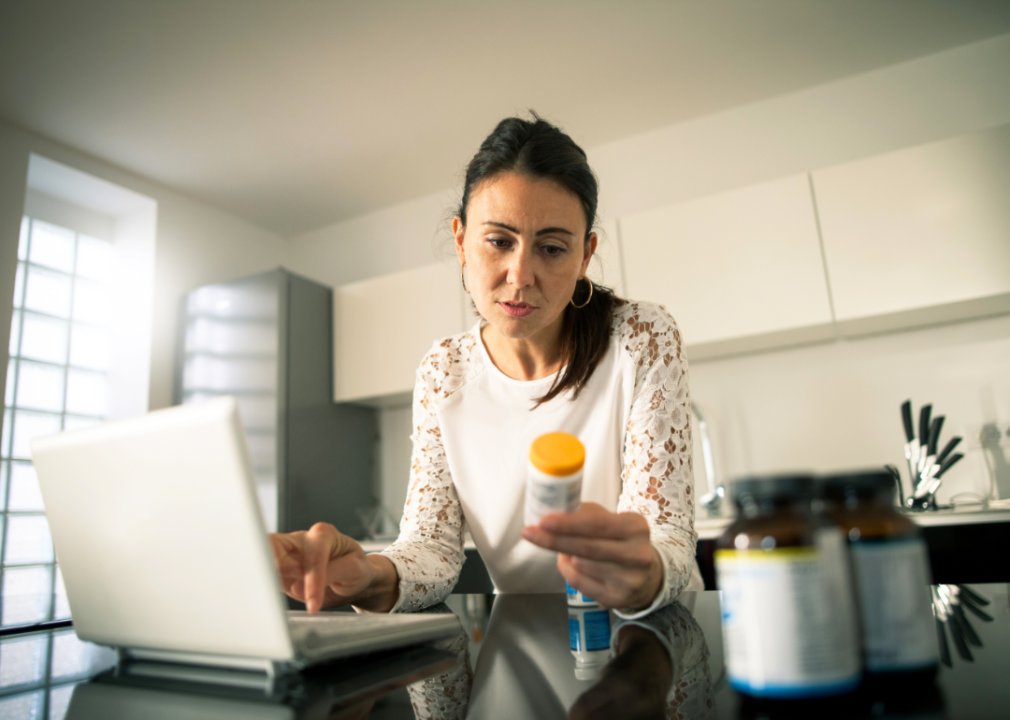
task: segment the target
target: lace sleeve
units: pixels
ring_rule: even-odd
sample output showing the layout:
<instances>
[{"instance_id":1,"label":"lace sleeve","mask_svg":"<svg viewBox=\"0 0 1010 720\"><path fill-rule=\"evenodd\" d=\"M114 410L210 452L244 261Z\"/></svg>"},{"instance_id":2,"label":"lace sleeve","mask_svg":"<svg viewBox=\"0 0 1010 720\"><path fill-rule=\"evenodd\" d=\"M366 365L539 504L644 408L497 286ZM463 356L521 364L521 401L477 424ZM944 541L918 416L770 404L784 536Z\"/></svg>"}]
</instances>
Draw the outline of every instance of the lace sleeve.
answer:
<instances>
[{"instance_id":1,"label":"lace sleeve","mask_svg":"<svg viewBox=\"0 0 1010 720\"><path fill-rule=\"evenodd\" d=\"M460 341L458 336L439 342L422 362L417 372L413 400L413 445L408 493L397 541L381 553L393 562L399 576L399 598L392 612L415 611L442 601L456 584L465 557L463 547L463 514L448 467L435 408L437 401L447 396L461 384L460 363L455 361L452 346Z\"/></svg>"},{"instance_id":2,"label":"lace sleeve","mask_svg":"<svg viewBox=\"0 0 1010 720\"><path fill-rule=\"evenodd\" d=\"M692 444L687 364L682 347L680 331L672 317L661 306L645 303L632 303L619 309L616 319L624 346L634 360L637 369L634 396L624 440L623 456L622 493L618 505L618 512L634 511L642 514L649 523L652 542L663 562L664 583L652 607L640 612L621 611L623 617L639 616L670 603L686 587L693 568L695 549Z\"/></svg>"}]
</instances>

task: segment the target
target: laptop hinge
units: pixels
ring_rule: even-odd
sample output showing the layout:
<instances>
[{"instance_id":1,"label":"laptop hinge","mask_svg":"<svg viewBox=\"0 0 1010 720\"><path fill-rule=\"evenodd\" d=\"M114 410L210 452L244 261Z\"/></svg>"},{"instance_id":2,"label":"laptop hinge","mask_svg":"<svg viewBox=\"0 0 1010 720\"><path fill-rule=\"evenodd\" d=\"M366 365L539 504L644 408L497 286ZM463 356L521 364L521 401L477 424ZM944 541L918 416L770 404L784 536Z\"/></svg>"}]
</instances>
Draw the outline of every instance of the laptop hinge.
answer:
<instances>
[{"instance_id":1,"label":"laptop hinge","mask_svg":"<svg viewBox=\"0 0 1010 720\"><path fill-rule=\"evenodd\" d=\"M253 658L160 650L125 648L117 647L115 674L152 677L184 681L237 686L251 688L262 688L266 694L274 694L279 678L295 669L291 663L263 658Z\"/></svg>"}]
</instances>

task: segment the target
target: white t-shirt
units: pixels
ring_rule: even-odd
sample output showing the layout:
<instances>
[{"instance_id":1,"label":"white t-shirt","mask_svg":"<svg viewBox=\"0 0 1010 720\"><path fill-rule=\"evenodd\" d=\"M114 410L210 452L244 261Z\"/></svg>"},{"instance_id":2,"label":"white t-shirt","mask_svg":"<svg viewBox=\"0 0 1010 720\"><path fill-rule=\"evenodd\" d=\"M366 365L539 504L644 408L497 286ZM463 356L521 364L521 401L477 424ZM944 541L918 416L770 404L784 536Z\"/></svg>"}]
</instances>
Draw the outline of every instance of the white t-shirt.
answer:
<instances>
[{"instance_id":1,"label":"white t-shirt","mask_svg":"<svg viewBox=\"0 0 1010 720\"><path fill-rule=\"evenodd\" d=\"M492 364L480 336L480 322L467 332L436 342L418 369L413 399L413 450L408 494L398 540L382 553L397 566L400 595L394 611L416 610L443 600L455 585L463 559L463 530L466 525L499 593L564 592L564 581L556 566L556 555L520 538L530 443L544 432L563 431L576 435L587 449L581 497L616 512L636 511L647 518L652 540L664 563L664 584L651 609L665 605L686 588L693 574L695 545L691 426L687 368L678 328L671 316L658 304L629 302L615 308L609 348L577 399L566 393L532 410L534 399L546 394L555 376L532 381L518 381L507 377ZM701 588L697 578L690 589Z\"/></svg>"}]
</instances>

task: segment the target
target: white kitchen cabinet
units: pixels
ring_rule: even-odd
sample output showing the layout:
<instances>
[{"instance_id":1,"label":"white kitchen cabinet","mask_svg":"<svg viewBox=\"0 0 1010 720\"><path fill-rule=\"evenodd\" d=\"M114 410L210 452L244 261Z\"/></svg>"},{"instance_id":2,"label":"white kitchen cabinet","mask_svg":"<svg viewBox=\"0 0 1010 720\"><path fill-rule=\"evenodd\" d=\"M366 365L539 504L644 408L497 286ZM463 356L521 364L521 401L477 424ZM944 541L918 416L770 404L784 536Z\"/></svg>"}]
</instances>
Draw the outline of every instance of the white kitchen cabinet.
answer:
<instances>
[{"instance_id":1,"label":"white kitchen cabinet","mask_svg":"<svg viewBox=\"0 0 1010 720\"><path fill-rule=\"evenodd\" d=\"M620 232L629 298L662 303L678 321L692 360L832 337L832 317L808 176L803 174L620 218Z\"/></svg>"},{"instance_id":2,"label":"white kitchen cabinet","mask_svg":"<svg viewBox=\"0 0 1010 720\"><path fill-rule=\"evenodd\" d=\"M378 405L384 402L403 402L413 389L415 370L435 339L461 332L470 322L465 320L463 295L456 262L440 262L339 287L334 291L334 391L336 401L368 401Z\"/></svg>"},{"instance_id":3,"label":"white kitchen cabinet","mask_svg":"<svg viewBox=\"0 0 1010 720\"><path fill-rule=\"evenodd\" d=\"M812 172L836 317L842 333L852 335L1010 311L1010 125L983 132L949 139Z\"/></svg>"}]
</instances>

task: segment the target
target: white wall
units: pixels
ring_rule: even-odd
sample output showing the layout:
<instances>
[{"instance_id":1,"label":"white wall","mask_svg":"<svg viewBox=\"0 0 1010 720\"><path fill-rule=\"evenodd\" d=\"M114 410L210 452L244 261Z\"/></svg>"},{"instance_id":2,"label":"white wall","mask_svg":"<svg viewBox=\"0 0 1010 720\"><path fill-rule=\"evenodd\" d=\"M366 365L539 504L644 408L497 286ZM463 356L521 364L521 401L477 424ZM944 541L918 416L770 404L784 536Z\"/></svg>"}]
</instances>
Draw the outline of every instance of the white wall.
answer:
<instances>
[{"instance_id":1,"label":"white wall","mask_svg":"<svg viewBox=\"0 0 1010 720\"><path fill-rule=\"evenodd\" d=\"M1010 315L923 329L694 364L690 369L692 395L710 422L718 472L724 479L787 469L829 471L894 464L906 474L903 447L905 440L900 411L901 402L912 399L916 424L920 406L932 402L934 415L946 415L941 443L958 434L966 439L957 449L967 456L946 474L938 498L943 503L956 492L988 493L988 473L976 435L985 423L1010 423ZM1010 477L1002 478L1002 497L1010 497Z\"/></svg>"},{"instance_id":2,"label":"white wall","mask_svg":"<svg viewBox=\"0 0 1010 720\"><path fill-rule=\"evenodd\" d=\"M158 207L153 312L152 356L149 399L151 409L170 405L172 401L174 350L178 309L182 294L207 283L224 281L283 265L285 245L279 236L240 219L5 123L0 122L0 338L9 335L20 220L24 208L29 157L33 152L157 200ZM7 346L4 342L0 357L6 368ZM2 373L0 383L5 383L6 373Z\"/></svg>"},{"instance_id":3,"label":"white wall","mask_svg":"<svg viewBox=\"0 0 1010 720\"><path fill-rule=\"evenodd\" d=\"M452 188L441 192L289 238L285 242L286 266L293 271L334 287L382 275L406 270L433 263L436 259L456 262L451 246L448 219L458 196Z\"/></svg>"}]
</instances>

